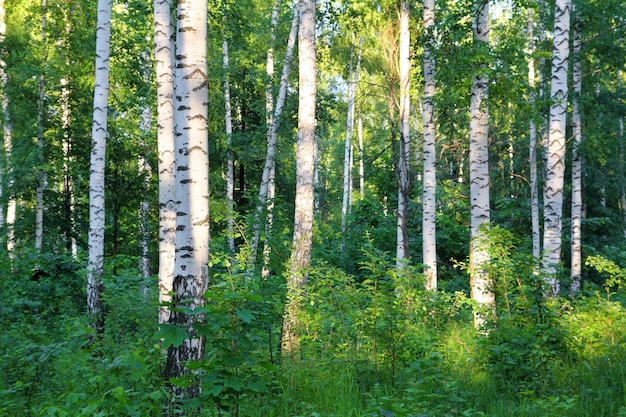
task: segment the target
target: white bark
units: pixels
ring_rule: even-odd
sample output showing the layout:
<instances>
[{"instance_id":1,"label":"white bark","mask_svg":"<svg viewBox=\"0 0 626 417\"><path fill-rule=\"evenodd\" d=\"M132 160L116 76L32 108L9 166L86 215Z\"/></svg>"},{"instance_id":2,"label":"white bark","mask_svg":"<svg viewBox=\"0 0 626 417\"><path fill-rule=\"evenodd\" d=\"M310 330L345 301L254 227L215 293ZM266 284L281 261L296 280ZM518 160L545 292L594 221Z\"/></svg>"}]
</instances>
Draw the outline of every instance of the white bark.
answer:
<instances>
[{"instance_id":1,"label":"white bark","mask_svg":"<svg viewBox=\"0 0 626 417\"><path fill-rule=\"evenodd\" d=\"M362 114L359 110L359 115L357 123L357 132L359 143L359 191L361 200L365 199L365 194L364 185L365 181L364 166L364 154L363 131L363 125Z\"/></svg>"},{"instance_id":2,"label":"white bark","mask_svg":"<svg viewBox=\"0 0 626 417\"><path fill-rule=\"evenodd\" d=\"M436 129L434 111L435 92L436 92L434 45L435 0L424 0L424 50L423 54L424 90L423 117L423 212L423 221L422 226L423 232L423 263L425 267L426 287L430 289L437 289L436 218Z\"/></svg>"},{"instance_id":3,"label":"white bark","mask_svg":"<svg viewBox=\"0 0 626 417\"><path fill-rule=\"evenodd\" d=\"M207 60L207 0L179 0L178 5L178 21L176 41L176 70L175 74L176 98L175 108L176 154L176 197L178 202L175 265L173 289L175 305L179 306L182 300L191 300L184 304L192 310L203 305L207 285L209 246L209 192L208 169L208 95ZM198 336L192 324L202 319L202 315L189 315L179 312L171 312L170 321L187 329L189 337L178 347L171 346L168 352L166 375L172 377L188 373L185 362L189 360L201 361L204 354L204 336ZM176 393L188 397L196 397L199 392L199 385L194 385Z\"/></svg>"},{"instance_id":4,"label":"white bark","mask_svg":"<svg viewBox=\"0 0 626 417\"><path fill-rule=\"evenodd\" d=\"M579 100L582 89L582 64L581 59L582 39L580 27L580 12L573 7L574 16L573 31L573 84L572 111L572 126L574 143L572 150L572 184L571 229L571 281L570 291L573 293L580 291L581 282L582 264L581 243L582 238L581 233L582 209L582 160L578 150L583 140L582 133L582 119Z\"/></svg>"},{"instance_id":5,"label":"white bark","mask_svg":"<svg viewBox=\"0 0 626 417\"><path fill-rule=\"evenodd\" d=\"M410 89L410 51L409 10L408 1L402 1L400 13L400 34L399 57L400 97L400 134L398 176L398 198L396 264L396 269L402 269L409 250L408 241L408 213L409 179L410 137Z\"/></svg>"},{"instance_id":6,"label":"white bark","mask_svg":"<svg viewBox=\"0 0 626 417\"><path fill-rule=\"evenodd\" d=\"M158 277L159 299L160 304L171 302L171 294L173 287L175 252L176 218L177 202L176 197L175 174L174 103L174 58L173 25L170 9L173 0L154 0L154 24L155 64L157 95L157 123L158 157L159 201L159 268ZM169 323L170 310L165 306L160 306L159 311L159 323Z\"/></svg>"},{"instance_id":7,"label":"white bark","mask_svg":"<svg viewBox=\"0 0 626 417\"><path fill-rule=\"evenodd\" d=\"M3 137L3 147L6 147L7 137L7 121L10 127L10 120L8 116L8 98L6 92L7 79L6 68L6 64L4 60L5 51L0 51L0 107L2 111ZM0 45L5 45L6 29L4 0L0 0ZM0 165L0 198L4 198L3 176L4 178L8 169L8 160L5 154L5 158ZM6 221L4 211L4 207L0 204L0 229L4 229ZM8 136L10 139L10 130Z\"/></svg>"},{"instance_id":8,"label":"white bark","mask_svg":"<svg viewBox=\"0 0 626 417\"><path fill-rule=\"evenodd\" d=\"M488 137L488 89L487 62L481 61L474 72L470 108L470 206L471 228L470 257L470 282L472 299L476 301L479 309L493 310L495 306L495 298L490 277L488 271L490 260L489 243L486 229L490 220L489 160ZM488 47L489 39L489 4L482 1L475 1L473 17L474 43L478 49ZM475 315L475 325L477 329L482 329L489 317L484 311L478 311Z\"/></svg>"},{"instance_id":9,"label":"white bark","mask_svg":"<svg viewBox=\"0 0 626 417\"><path fill-rule=\"evenodd\" d=\"M150 187L152 175L152 169L147 158L143 155L140 155L138 161L138 173L140 177L144 175L144 184L143 189L144 197L139 206L139 234L141 254L139 268L146 284L151 274L151 268L149 254L149 218L150 202L148 194ZM145 142L145 138L149 137L152 126L151 108L146 97L144 97L140 116L139 128L141 136L141 144L142 152L147 152L148 149ZM143 73L145 86L148 86L150 82L150 74L151 66L149 52L144 52L142 58ZM143 290L147 292L147 285Z\"/></svg>"},{"instance_id":10,"label":"white bark","mask_svg":"<svg viewBox=\"0 0 626 417\"><path fill-rule=\"evenodd\" d=\"M315 14L316 0L299 0L300 26L298 47L299 55L299 96L298 119L298 139L296 149L296 188L293 243L289 275L287 285L287 297L284 316L281 346L284 354L289 354L298 349L297 330L298 321L297 314L300 299L307 282L307 269L310 264L312 247L312 240L314 213L314 187L316 144L315 138L316 116L316 75Z\"/></svg>"},{"instance_id":11,"label":"white bark","mask_svg":"<svg viewBox=\"0 0 626 417\"><path fill-rule=\"evenodd\" d=\"M247 276L251 277L254 272L256 263L258 243L260 239L261 223L261 217L266 211L266 222L265 227L267 238L271 231L273 219L273 202L275 191L275 157L278 134L278 129L283 110L288 88L288 80L291 69L291 65L293 57L293 50L297 39L299 20L299 13L298 4L294 8L292 23L288 39L287 47L282 70L279 91L269 132L266 157L261 183L258 196L252 235L250 246L250 257L248 261ZM264 249L264 276L266 273L266 268L268 259L269 249L266 238L266 243Z\"/></svg>"},{"instance_id":12,"label":"white bark","mask_svg":"<svg viewBox=\"0 0 626 417\"><path fill-rule=\"evenodd\" d=\"M44 131L45 113L44 90L45 76L43 69L39 76L38 91L38 110L37 121L38 131L37 142L39 154L38 156L40 168L38 170L38 180L36 190L36 214L35 237L35 250L39 252L42 248L43 242L44 210L44 191L47 186L47 174L43 168L44 164ZM46 0L42 0L41 33L41 41L43 50L46 51L46 23L47 5ZM42 68L46 67L46 57L44 51L44 60Z\"/></svg>"},{"instance_id":13,"label":"white bark","mask_svg":"<svg viewBox=\"0 0 626 417\"><path fill-rule=\"evenodd\" d=\"M104 262L105 197L105 164L107 129L109 82L109 70L111 15L112 0L98 0L98 10L96 40L95 79L90 170L90 185L89 200L90 204L89 217L89 259L87 269L87 303L89 311L92 316L92 325L97 332L103 332L102 304L101 295L103 288Z\"/></svg>"},{"instance_id":14,"label":"white bark","mask_svg":"<svg viewBox=\"0 0 626 417\"><path fill-rule=\"evenodd\" d=\"M231 101L229 77L229 60L228 41L225 33L226 29L224 29L222 48L223 63L224 79L223 83L225 107L225 129L227 149L226 195L227 203L227 240L228 246L231 256L235 255L234 223L234 158L232 150L232 120Z\"/></svg>"},{"instance_id":15,"label":"white bark","mask_svg":"<svg viewBox=\"0 0 626 417\"><path fill-rule=\"evenodd\" d=\"M533 55L535 54L534 25L534 13L533 8L529 7L527 11L528 15L527 25L528 35L528 70L529 94L529 103L532 110L529 125L529 151L531 207L532 254L535 259L539 259L541 247L540 244L539 202L539 198L537 168L537 128L534 117L535 115L534 107L535 109L536 95L535 91L536 85L535 59Z\"/></svg>"},{"instance_id":16,"label":"white bark","mask_svg":"<svg viewBox=\"0 0 626 417\"><path fill-rule=\"evenodd\" d=\"M568 92L568 86L567 82L569 51L570 0L556 0L552 64L551 101L549 124L548 149L544 203L544 230L542 266L548 286L548 294L555 296L559 291L559 281L557 275L557 268L561 261L563 196L566 146L566 115Z\"/></svg>"},{"instance_id":17,"label":"white bark","mask_svg":"<svg viewBox=\"0 0 626 417\"><path fill-rule=\"evenodd\" d=\"M342 216L341 221L342 233L346 232L347 218L350 211L352 184L352 164L353 156L351 138L354 125L354 113L356 93L358 82L361 54L361 47L359 47L357 62L354 68L352 59L354 44L352 48L349 66L348 97L348 103L346 127L346 136L344 150L344 171L342 209Z\"/></svg>"}]
</instances>

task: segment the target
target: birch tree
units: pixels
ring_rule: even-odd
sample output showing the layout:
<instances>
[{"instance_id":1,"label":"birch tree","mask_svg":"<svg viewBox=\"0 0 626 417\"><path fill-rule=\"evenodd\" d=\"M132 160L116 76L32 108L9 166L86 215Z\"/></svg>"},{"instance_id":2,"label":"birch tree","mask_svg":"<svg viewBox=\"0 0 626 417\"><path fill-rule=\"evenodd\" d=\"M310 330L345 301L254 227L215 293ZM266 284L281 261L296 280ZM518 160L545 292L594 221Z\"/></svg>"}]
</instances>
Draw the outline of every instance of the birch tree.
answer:
<instances>
[{"instance_id":1,"label":"birch tree","mask_svg":"<svg viewBox=\"0 0 626 417\"><path fill-rule=\"evenodd\" d=\"M353 66L353 60L354 44L351 47L351 54L349 66L348 98L348 106L346 126L346 137L344 147L344 166L343 171L344 175L343 184L342 213L341 223L342 227L342 232L345 233L350 206L352 177L351 173L353 156L351 139L354 126L355 101L358 82L361 55L361 48L359 45L358 56L356 66Z\"/></svg>"},{"instance_id":2,"label":"birch tree","mask_svg":"<svg viewBox=\"0 0 626 417\"><path fill-rule=\"evenodd\" d=\"M176 198L178 202L176 224L176 246L173 288L174 296L173 305L180 308L184 303L187 308L193 310L204 305L204 294L207 284L209 245L209 192L208 169L208 97L207 58L207 0L180 0L178 4L177 23L175 87L176 91L175 116L176 148ZM169 322L186 329L189 336L178 346L169 346L165 377L178 377L189 372L185 364L189 360L199 361L204 357L204 337L197 334L193 324L203 318L200 314L190 315L180 311L171 311ZM184 389L179 387L175 394L191 398L199 394L199 385L193 384Z\"/></svg>"},{"instance_id":3,"label":"birch tree","mask_svg":"<svg viewBox=\"0 0 626 417\"><path fill-rule=\"evenodd\" d=\"M424 80L423 125L423 219L422 229L423 241L423 263L425 267L426 285L429 289L437 289L436 216L436 129L434 117L435 85L434 29L435 21L435 0L425 0L423 8L424 34L423 66Z\"/></svg>"},{"instance_id":4,"label":"birch tree","mask_svg":"<svg viewBox=\"0 0 626 417\"><path fill-rule=\"evenodd\" d=\"M582 65L581 58L582 40L580 24L580 13L572 5L572 10L574 14L573 31L573 86L572 107L572 129L573 133L572 166L571 235L571 281L570 291L573 293L580 291L582 267L581 242L582 198L582 161L579 149L582 142L582 117L580 107L580 99L582 88Z\"/></svg>"},{"instance_id":5,"label":"birch tree","mask_svg":"<svg viewBox=\"0 0 626 417\"><path fill-rule=\"evenodd\" d=\"M258 245L260 238L263 214L266 214L265 228L266 232L266 241L272 228L273 210L273 202L275 190L275 161L278 131L288 89L288 82L293 56L293 50L296 43L300 18L299 6L297 3L294 7L293 15L281 76L279 90L270 127L268 133L266 157L257 201L250 248L250 257L248 261L247 275L251 277L255 269ZM266 243L263 251L264 256L263 263L263 275L267 273L266 267L268 259L268 253L269 247Z\"/></svg>"},{"instance_id":6,"label":"birch tree","mask_svg":"<svg viewBox=\"0 0 626 417\"><path fill-rule=\"evenodd\" d=\"M482 1L474 1L473 10L473 31L475 52L479 58L473 76L470 109L470 215L471 219L470 264L470 283L472 299L476 301L479 309L487 309L491 310L495 308L495 298L488 270L490 259L487 230L490 219L489 159L488 126L489 113L488 108L488 64L487 60L489 44L489 3ZM490 316L479 310L475 315L475 326L479 329L483 328Z\"/></svg>"},{"instance_id":7,"label":"birch tree","mask_svg":"<svg viewBox=\"0 0 626 417\"><path fill-rule=\"evenodd\" d=\"M222 49L223 66L224 76L223 84L225 108L225 129L227 149L226 195L227 205L227 240L228 246L231 256L234 256L235 252L234 225L234 157L232 149L232 135L233 131L232 122L231 99L229 76L229 56L228 41L226 33L226 25L224 21Z\"/></svg>"},{"instance_id":8,"label":"birch tree","mask_svg":"<svg viewBox=\"0 0 626 417\"><path fill-rule=\"evenodd\" d=\"M539 198L538 187L537 162L537 145L538 131L535 119L535 112L532 111L529 124L529 159L531 210L532 255L534 259L539 259L540 252ZM530 107L534 110L536 103L536 80L535 60L534 55L535 51L534 26L534 11L532 7L528 7L527 12L528 18L527 22L528 42L528 71L529 95L529 101Z\"/></svg>"},{"instance_id":9,"label":"birch tree","mask_svg":"<svg viewBox=\"0 0 626 417\"><path fill-rule=\"evenodd\" d=\"M157 123L159 198L159 271L158 276L159 300L161 304L171 302L170 293L173 287L175 252L176 217L175 156L174 121L174 58L173 25L170 9L172 0L154 0L154 24L155 64L157 95ZM169 309L162 305L159 309L159 323L168 323L170 314Z\"/></svg>"},{"instance_id":10,"label":"birch tree","mask_svg":"<svg viewBox=\"0 0 626 417\"><path fill-rule=\"evenodd\" d=\"M97 333L103 332L104 322L101 294L103 290L104 260L105 201L105 165L107 130L109 83L109 67L111 23L111 0L98 0L97 9L96 52L95 65L95 81L92 130L92 143L90 164L89 219L89 234L88 245L89 257L87 269L87 305L92 318L91 324Z\"/></svg>"},{"instance_id":11,"label":"birch tree","mask_svg":"<svg viewBox=\"0 0 626 417\"><path fill-rule=\"evenodd\" d=\"M408 255L408 214L409 180L410 136L410 95L409 91L410 85L410 53L409 8L408 1L402 1L400 12L400 34L399 57L400 99L400 135L398 173L398 202L397 227L396 268L401 270Z\"/></svg>"},{"instance_id":12,"label":"birch tree","mask_svg":"<svg viewBox=\"0 0 626 417\"><path fill-rule=\"evenodd\" d=\"M36 189L36 206L35 247L36 251L41 251L43 244L44 210L44 192L47 185L47 176L44 168L44 126L46 110L45 109L45 93L44 89L45 83L45 76L44 69L47 65L46 37L47 23L47 4L46 0L42 0L41 7L42 7L41 16L41 43L43 51L43 56L42 69L39 76L38 89L38 104L37 123L38 129L37 140L39 165L38 174L38 179Z\"/></svg>"},{"instance_id":13,"label":"birch tree","mask_svg":"<svg viewBox=\"0 0 626 417\"><path fill-rule=\"evenodd\" d=\"M287 285L287 297L283 321L281 346L284 356L297 351L299 346L297 329L299 306L308 278L307 268L309 267L311 259L314 212L314 185L316 148L315 139L316 115L316 71L315 0L299 0L299 9L300 15L298 49L299 53L299 94L298 117L298 138L296 148L296 187L293 243Z\"/></svg>"},{"instance_id":14,"label":"birch tree","mask_svg":"<svg viewBox=\"0 0 626 417\"><path fill-rule=\"evenodd\" d=\"M557 268L561 261L562 231L562 219L566 142L566 116L568 93L569 33L571 0L557 0L555 6L555 12L552 65L551 91L550 95L551 101L549 123L546 176L546 182L544 192L544 230L542 266L548 287L548 294L554 296L559 293L559 281L557 275Z\"/></svg>"}]
</instances>

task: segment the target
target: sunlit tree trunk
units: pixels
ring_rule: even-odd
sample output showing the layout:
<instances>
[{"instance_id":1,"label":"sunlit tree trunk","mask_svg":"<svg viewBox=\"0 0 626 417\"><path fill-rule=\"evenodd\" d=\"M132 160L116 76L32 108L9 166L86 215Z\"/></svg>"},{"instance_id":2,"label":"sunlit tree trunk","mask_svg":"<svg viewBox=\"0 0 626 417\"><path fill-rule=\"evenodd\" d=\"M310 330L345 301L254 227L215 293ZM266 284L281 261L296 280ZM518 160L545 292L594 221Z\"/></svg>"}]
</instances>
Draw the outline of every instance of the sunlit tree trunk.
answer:
<instances>
[{"instance_id":1,"label":"sunlit tree trunk","mask_svg":"<svg viewBox=\"0 0 626 417\"><path fill-rule=\"evenodd\" d=\"M358 56L356 66L353 66L353 53L354 45L352 45L348 74L349 79L348 84L348 103L346 129L346 136L344 148L344 168L342 208L342 232L346 232L347 218L350 211L351 194L352 186L352 166L353 156L351 138L354 125L354 112L356 92L357 88L361 55L361 49L359 46Z\"/></svg>"},{"instance_id":2,"label":"sunlit tree trunk","mask_svg":"<svg viewBox=\"0 0 626 417\"><path fill-rule=\"evenodd\" d=\"M365 199L365 188L364 157L363 129L363 121L362 114L359 110L359 114L357 122L357 132L359 143L359 191L361 200Z\"/></svg>"},{"instance_id":3,"label":"sunlit tree trunk","mask_svg":"<svg viewBox=\"0 0 626 417\"><path fill-rule=\"evenodd\" d=\"M423 243L423 263L425 267L426 287L430 289L437 289L436 218L436 129L434 113L435 90L436 91L434 46L435 0L424 0L424 49L423 54L424 92L423 115L423 210Z\"/></svg>"},{"instance_id":4,"label":"sunlit tree trunk","mask_svg":"<svg viewBox=\"0 0 626 417\"><path fill-rule=\"evenodd\" d=\"M223 86L224 90L225 112L225 129L227 149L226 191L227 209L227 240L228 246L231 256L234 256L235 252L234 225L234 157L232 149L232 120L231 101L229 77L229 59L228 42L226 34L226 28L224 28L222 47L224 77Z\"/></svg>"},{"instance_id":5,"label":"sunlit tree trunk","mask_svg":"<svg viewBox=\"0 0 626 417\"><path fill-rule=\"evenodd\" d=\"M159 303L170 303L173 285L175 253L176 217L177 204L175 178L174 97L174 62L173 23L170 10L173 0L154 0L154 24L155 64L157 95L157 122L159 201L159 270L158 275ZM159 323L169 323L170 310L165 306L159 306Z\"/></svg>"},{"instance_id":6,"label":"sunlit tree trunk","mask_svg":"<svg viewBox=\"0 0 626 417\"><path fill-rule=\"evenodd\" d=\"M495 309L495 299L491 278L488 271L490 256L487 228L490 220L489 159L488 138L488 100L487 51L489 47L489 3L475 0L473 10L474 47L477 54L481 57L477 66L474 70L470 108L470 205L471 227L470 258L470 282L472 299L476 301L479 310L475 315L475 327L482 330L492 314L487 311Z\"/></svg>"},{"instance_id":7,"label":"sunlit tree trunk","mask_svg":"<svg viewBox=\"0 0 626 417\"><path fill-rule=\"evenodd\" d=\"M14 229L17 203L14 188L12 151L13 147L12 132L12 125L9 110L9 99L6 91L7 81L6 64L4 60L5 50L0 58L0 64L2 92L3 130L5 161L3 176L7 177L7 209L5 221L6 223L6 246L9 258L13 259L14 255L15 241L15 236ZM4 48L5 43L6 29L4 1L0 0L0 41Z\"/></svg>"},{"instance_id":8,"label":"sunlit tree trunk","mask_svg":"<svg viewBox=\"0 0 626 417\"><path fill-rule=\"evenodd\" d=\"M6 65L4 60L6 52L5 49L6 29L4 0L0 0L0 86L0 108L2 112L3 136L3 141L2 146L6 149L7 137L7 126L10 126L10 121L8 113L8 99L6 91L7 82ZM0 161L0 198L4 200L4 196L5 191L3 183L8 169L8 160L5 154L5 159ZM0 230L4 230L6 222L4 206L0 203ZM10 130L8 137L10 139Z\"/></svg>"},{"instance_id":9,"label":"sunlit tree trunk","mask_svg":"<svg viewBox=\"0 0 626 417\"><path fill-rule=\"evenodd\" d=\"M47 63L46 50L47 8L47 4L46 0L42 0L41 7L42 7L41 24L41 39L43 55L42 71L39 76L38 91L38 108L37 123L38 129L37 142L39 154L38 157L39 161L38 178L36 190L36 215L35 238L35 247L36 251L41 251L43 243L44 211L44 191L47 186L47 175L44 169L44 134L45 112L45 76L43 68L45 68Z\"/></svg>"},{"instance_id":10,"label":"sunlit tree trunk","mask_svg":"<svg viewBox=\"0 0 626 417\"><path fill-rule=\"evenodd\" d=\"M176 167L176 198L178 202L176 234L176 247L173 289L174 294L173 305L181 308L183 301L188 309L193 310L204 305L204 295L207 286L209 246L209 229L208 118L207 35L207 0L179 0L176 45L175 97ZM170 311L170 322L186 329L188 336L179 347L171 346L168 350L165 377L178 377L189 372L185 364L189 360L199 361L203 359L205 336L200 336L193 327L194 323L203 319L203 314L191 315L182 312ZM176 388L176 395L190 398L198 395L200 388L197 383L184 388Z\"/></svg>"},{"instance_id":11,"label":"sunlit tree trunk","mask_svg":"<svg viewBox=\"0 0 626 417\"><path fill-rule=\"evenodd\" d=\"M103 332L104 322L101 294L103 290L104 260L105 202L105 165L108 111L109 79L110 36L111 10L111 0L98 0L98 9L96 41L95 80L93 112L90 185L89 200L90 204L89 217L89 259L87 269L87 303L91 317L91 326L99 333Z\"/></svg>"},{"instance_id":12,"label":"sunlit tree trunk","mask_svg":"<svg viewBox=\"0 0 626 417\"><path fill-rule=\"evenodd\" d=\"M316 147L315 140L316 114L316 71L315 0L299 0L300 26L298 47L299 55L299 96L298 119L298 139L296 149L296 188L293 243L287 286L287 298L284 313L281 344L283 355L289 355L298 350L298 316L300 303L306 286L311 256L314 213L314 186Z\"/></svg>"},{"instance_id":13,"label":"sunlit tree trunk","mask_svg":"<svg viewBox=\"0 0 626 417\"><path fill-rule=\"evenodd\" d=\"M582 89L582 66L581 57L582 41L580 23L580 12L573 7L574 18L573 27L573 87L572 108L572 128L573 134L572 163L571 241L571 281L570 291L573 293L580 291L581 282L582 264L581 243L582 199L582 159L579 150L582 140L582 118L579 101Z\"/></svg>"},{"instance_id":14,"label":"sunlit tree trunk","mask_svg":"<svg viewBox=\"0 0 626 417\"><path fill-rule=\"evenodd\" d=\"M400 12L400 34L399 57L400 97L400 130L398 176L398 197L397 230L396 263L396 269L402 269L409 250L408 237L408 211L409 185L410 130L410 124L409 120L410 114L410 51L409 10L408 1L402 1Z\"/></svg>"},{"instance_id":15,"label":"sunlit tree trunk","mask_svg":"<svg viewBox=\"0 0 626 417\"><path fill-rule=\"evenodd\" d=\"M275 158L279 124L282 114L287 93L289 76L293 57L293 50L297 39L299 20L298 4L294 8L293 17L284 60L279 89L271 124L268 133L266 158L258 196L250 248L250 257L248 261L247 275L250 278L254 272L257 256L257 251L261 230L263 213L266 213L266 220L265 224L266 242L264 246L263 271L264 276L268 273L267 266L269 258L269 247L267 240L271 231L273 219L273 202L275 191Z\"/></svg>"},{"instance_id":16,"label":"sunlit tree trunk","mask_svg":"<svg viewBox=\"0 0 626 417\"><path fill-rule=\"evenodd\" d=\"M557 274L557 268L561 261L562 231L562 217L566 144L566 116L568 92L568 66L569 52L570 0L556 0L552 64L551 99L548 144L548 153L544 202L544 230L542 266L548 286L548 295L556 296L559 292L559 282Z\"/></svg>"},{"instance_id":17,"label":"sunlit tree trunk","mask_svg":"<svg viewBox=\"0 0 626 417\"><path fill-rule=\"evenodd\" d=\"M141 143L142 155L139 156L138 163L138 173L140 177L144 177L143 192L144 197L140 203L139 210L139 234L141 255L139 265L141 273L145 283L144 292L147 292L147 283L151 273L151 268L149 254L149 240L150 236L149 221L150 202L148 194L150 187L152 175L152 168L148 160L145 155L148 153L148 147L145 140L150 136L152 125L151 109L147 97L142 97L141 110L139 128L141 136ZM150 57L148 52L144 52L142 57L143 75L143 81L147 87L150 83L150 73L151 67Z\"/></svg>"},{"instance_id":18,"label":"sunlit tree trunk","mask_svg":"<svg viewBox=\"0 0 626 417\"><path fill-rule=\"evenodd\" d=\"M531 204L531 222L532 244L532 254L535 259L539 259L540 253L540 234L539 211L539 194L537 168L537 128L535 120L536 92L535 93L536 83L535 59L534 56L535 50L534 29L534 11L532 7L527 8L528 20L527 19L528 42L528 70L529 94L529 105L532 110L529 125L529 157Z\"/></svg>"}]
</instances>

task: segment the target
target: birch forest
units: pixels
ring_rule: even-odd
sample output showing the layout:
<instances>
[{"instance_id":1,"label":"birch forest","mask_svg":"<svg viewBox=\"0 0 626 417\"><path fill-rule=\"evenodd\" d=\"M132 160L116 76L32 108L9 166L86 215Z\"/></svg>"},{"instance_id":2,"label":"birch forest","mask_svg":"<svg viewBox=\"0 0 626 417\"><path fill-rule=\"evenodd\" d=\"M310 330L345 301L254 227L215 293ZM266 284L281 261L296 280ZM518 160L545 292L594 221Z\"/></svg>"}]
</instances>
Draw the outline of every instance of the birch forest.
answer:
<instances>
[{"instance_id":1,"label":"birch forest","mask_svg":"<svg viewBox=\"0 0 626 417\"><path fill-rule=\"evenodd\" d=\"M626 3L620 0L57 0L0 0L0 416L423 417L626 417L626 75Z\"/></svg>"}]
</instances>

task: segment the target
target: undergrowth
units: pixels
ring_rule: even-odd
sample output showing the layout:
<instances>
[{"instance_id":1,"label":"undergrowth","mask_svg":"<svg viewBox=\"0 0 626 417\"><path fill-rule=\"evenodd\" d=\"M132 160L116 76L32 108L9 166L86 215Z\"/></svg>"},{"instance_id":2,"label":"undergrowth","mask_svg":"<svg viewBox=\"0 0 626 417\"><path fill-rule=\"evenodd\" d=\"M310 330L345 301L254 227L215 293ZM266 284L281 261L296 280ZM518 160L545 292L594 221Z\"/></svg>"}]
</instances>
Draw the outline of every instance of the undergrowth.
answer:
<instances>
[{"instance_id":1,"label":"undergrowth","mask_svg":"<svg viewBox=\"0 0 626 417\"><path fill-rule=\"evenodd\" d=\"M50 255L13 261L11 281L3 280L0 316L0 416L187 416L300 417L333 416L339 417L392 416L418 417L465 416L558 417L625 416L626 311L620 301L624 299L620 280L614 278L606 288L588 286L575 298L544 299L541 277L535 271L533 261L517 254L514 239L496 228L493 241L497 243L490 272L495 281L499 314L497 323L487 335L476 332L472 325L473 305L464 292L425 291L419 269L409 266L398 274L384 254L366 245L357 277L324 263L309 270L309 287L301 318L301 349L294 358L282 359L279 353L280 327L284 289L281 277L250 281L224 256L214 253L206 306L203 311L208 320L197 329L208 338L204 361L189 365L196 371L191 377L202 385L202 394L194 403L178 405L171 400L171 386L162 378L164 349L182 335L166 329L157 333L154 279L147 284L134 270L135 259L118 260L115 268L107 269L105 303L107 320L103 337L94 339L84 317L82 269L73 260ZM622 273L611 264L611 278ZM34 265L43 272L33 279Z\"/></svg>"}]
</instances>

